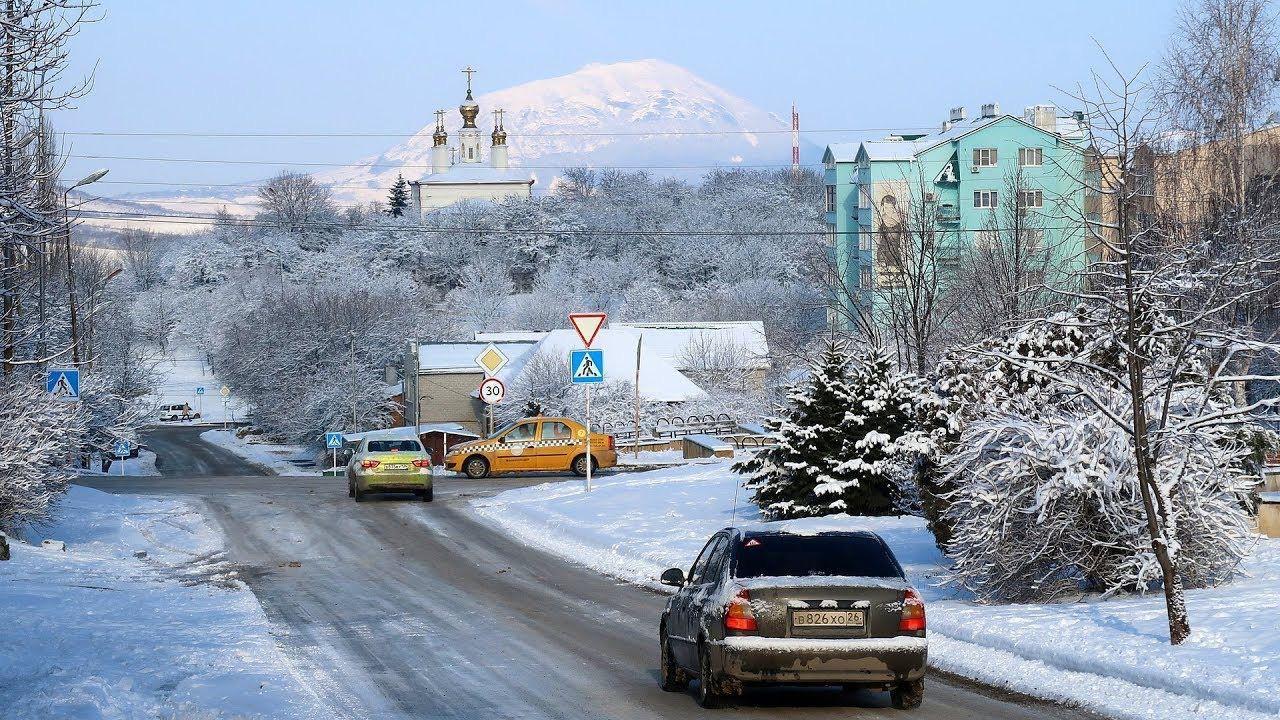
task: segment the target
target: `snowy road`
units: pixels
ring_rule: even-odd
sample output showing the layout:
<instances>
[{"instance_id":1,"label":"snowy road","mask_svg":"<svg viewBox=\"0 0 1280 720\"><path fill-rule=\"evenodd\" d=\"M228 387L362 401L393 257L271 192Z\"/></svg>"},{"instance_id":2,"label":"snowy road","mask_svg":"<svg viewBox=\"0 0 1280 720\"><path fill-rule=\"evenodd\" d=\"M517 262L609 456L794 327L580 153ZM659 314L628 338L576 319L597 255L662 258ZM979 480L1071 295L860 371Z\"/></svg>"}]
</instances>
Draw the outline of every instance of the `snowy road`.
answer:
<instances>
[{"instance_id":1,"label":"snowy road","mask_svg":"<svg viewBox=\"0 0 1280 720\"><path fill-rule=\"evenodd\" d=\"M199 435L211 427L199 425L172 425L168 426L155 426L142 430L141 442L157 454L157 468L162 475L172 477L212 476L246 476L267 474L264 469L246 461L228 450L200 441Z\"/></svg>"},{"instance_id":2,"label":"snowy road","mask_svg":"<svg viewBox=\"0 0 1280 720\"><path fill-rule=\"evenodd\" d=\"M547 479L441 480L434 504L394 500L357 504L347 499L341 479L312 477L172 477L95 479L87 483L116 492L196 495L227 537L229 555L259 599L300 677L346 718L687 718L704 716L690 695L662 693L656 682L656 624L665 599L531 549L491 529L468 511L468 498ZM886 708L887 694L785 689L751 694L731 713L742 717L903 718L906 714ZM1065 707L1015 701L986 689L957 685L932 677L924 707L911 718L1092 718Z\"/></svg>"}]
</instances>

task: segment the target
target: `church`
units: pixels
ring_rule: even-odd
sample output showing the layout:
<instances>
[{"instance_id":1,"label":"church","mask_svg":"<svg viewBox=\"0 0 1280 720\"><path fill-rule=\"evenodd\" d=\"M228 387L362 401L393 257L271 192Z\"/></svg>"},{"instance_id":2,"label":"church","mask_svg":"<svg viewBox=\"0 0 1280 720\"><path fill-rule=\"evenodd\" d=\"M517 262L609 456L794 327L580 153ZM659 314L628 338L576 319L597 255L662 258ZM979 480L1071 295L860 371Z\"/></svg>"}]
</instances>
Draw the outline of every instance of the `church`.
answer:
<instances>
[{"instance_id":1,"label":"church","mask_svg":"<svg viewBox=\"0 0 1280 720\"><path fill-rule=\"evenodd\" d=\"M472 96L471 77L474 70L469 67L462 71L467 75L467 94L459 109L464 123L459 131L457 148L449 146L444 123L445 110L436 110L436 125L431 153L431 171L425 178L410 182L412 206L417 216L466 200L500 201L509 198L529 198L534 179L529 172L509 168L507 138L502 119L503 110L495 109L488 163L483 158L482 133L475 123L481 109Z\"/></svg>"}]
</instances>

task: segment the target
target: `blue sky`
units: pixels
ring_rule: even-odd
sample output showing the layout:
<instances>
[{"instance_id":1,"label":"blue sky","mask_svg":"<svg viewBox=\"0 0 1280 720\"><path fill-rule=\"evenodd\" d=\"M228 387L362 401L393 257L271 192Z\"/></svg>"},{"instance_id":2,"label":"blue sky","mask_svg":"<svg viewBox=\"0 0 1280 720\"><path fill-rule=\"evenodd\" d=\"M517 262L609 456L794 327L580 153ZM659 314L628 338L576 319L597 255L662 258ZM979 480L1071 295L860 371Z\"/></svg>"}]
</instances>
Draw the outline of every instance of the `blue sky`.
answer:
<instances>
[{"instance_id":1,"label":"blue sky","mask_svg":"<svg viewBox=\"0 0 1280 720\"><path fill-rule=\"evenodd\" d=\"M103 0L103 20L85 29L71 47L76 73L96 68L94 91L56 119L61 130L120 131L412 132L431 121L433 108L457 102L463 65L478 67L477 89L485 91L573 71L585 64L652 57L674 62L780 116L796 101L807 129L934 125L950 107L994 100L1010 111L1035 102L1064 100L1055 87L1071 87L1101 62L1094 37L1127 69L1159 59L1173 24L1175 3L1165 0L1050 2L755 2L628 2L563 0L415 2L285 1ZM388 138L246 139L72 137L72 153L343 162L382 150L397 141ZM279 168L71 159L65 175L77 177L98 166L112 167L111 179L162 182L234 182L268 176ZM112 194L144 188L103 184L97 191ZM813 137L818 144L839 138Z\"/></svg>"}]
</instances>

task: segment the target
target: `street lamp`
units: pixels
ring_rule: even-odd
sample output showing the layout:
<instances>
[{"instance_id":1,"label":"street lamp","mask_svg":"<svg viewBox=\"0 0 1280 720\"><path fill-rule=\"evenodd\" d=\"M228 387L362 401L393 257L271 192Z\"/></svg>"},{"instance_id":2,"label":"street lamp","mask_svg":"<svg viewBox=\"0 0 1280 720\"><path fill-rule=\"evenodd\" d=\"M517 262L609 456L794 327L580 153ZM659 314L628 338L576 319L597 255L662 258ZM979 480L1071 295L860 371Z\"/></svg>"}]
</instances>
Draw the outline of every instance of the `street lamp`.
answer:
<instances>
[{"instance_id":1,"label":"street lamp","mask_svg":"<svg viewBox=\"0 0 1280 720\"><path fill-rule=\"evenodd\" d=\"M65 189L63 194L64 224L63 228L65 245L70 316L70 330L72 342L72 357L73 365L78 367L80 363L76 290L71 247L71 233L68 208L69 202L69 194L72 190L96 182L108 174L108 169L100 169L86 176L74 184Z\"/></svg>"}]
</instances>

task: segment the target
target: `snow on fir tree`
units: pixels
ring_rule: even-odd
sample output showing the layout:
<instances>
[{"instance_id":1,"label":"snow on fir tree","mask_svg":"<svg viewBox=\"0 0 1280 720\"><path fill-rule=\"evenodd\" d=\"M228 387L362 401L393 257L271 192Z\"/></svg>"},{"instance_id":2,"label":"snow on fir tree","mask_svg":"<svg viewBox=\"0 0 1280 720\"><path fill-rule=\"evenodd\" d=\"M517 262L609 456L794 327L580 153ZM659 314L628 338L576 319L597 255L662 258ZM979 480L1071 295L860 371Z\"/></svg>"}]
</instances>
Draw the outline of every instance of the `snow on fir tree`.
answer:
<instances>
[{"instance_id":1,"label":"snow on fir tree","mask_svg":"<svg viewBox=\"0 0 1280 720\"><path fill-rule=\"evenodd\" d=\"M845 513L860 515L887 515L899 511L904 503L904 487L918 455L931 452L934 444L927 411L940 403L917 376L898 372L884 350L873 350L855 363L842 342L832 341L812 365L810 379L793 387L789 396L792 406L786 418L769 423L779 442L735 465L733 470L750 476L746 484L764 515L771 520Z\"/></svg>"},{"instance_id":2,"label":"snow on fir tree","mask_svg":"<svg viewBox=\"0 0 1280 720\"><path fill-rule=\"evenodd\" d=\"M388 213L393 216L397 217L401 217L409 204L409 195L408 184L404 179L402 174L398 174L397 178L391 187L388 198Z\"/></svg>"}]
</instances>

